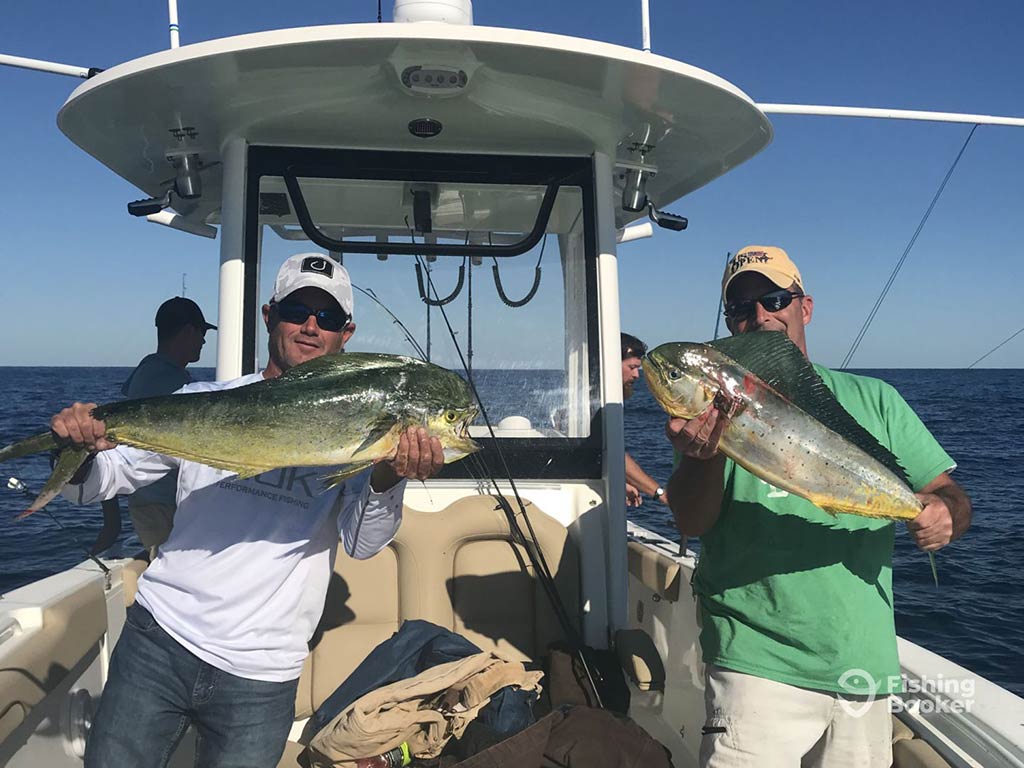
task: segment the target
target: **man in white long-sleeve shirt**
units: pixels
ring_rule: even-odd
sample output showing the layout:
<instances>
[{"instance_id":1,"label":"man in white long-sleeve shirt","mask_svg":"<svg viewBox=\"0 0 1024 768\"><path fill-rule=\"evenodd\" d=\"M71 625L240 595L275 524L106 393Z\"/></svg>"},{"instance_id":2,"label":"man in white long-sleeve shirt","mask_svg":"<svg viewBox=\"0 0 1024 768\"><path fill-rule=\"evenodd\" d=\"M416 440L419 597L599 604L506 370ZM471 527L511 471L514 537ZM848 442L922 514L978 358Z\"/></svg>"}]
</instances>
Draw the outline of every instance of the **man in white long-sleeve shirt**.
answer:
<instances>
[{"instance_id":1,"label":"man in white long-sleeve shirt","mask_svg":"<svg viewBox=\"0 0 1024 768\"><path fill-rule=\"evenodd\" d=\"M295 693L308 642L322 613L339 539L353 558L369 558L389 543L400 525L404 478L428 478L443 466L443 448L422 429L411 429L402 436L396 456L326 492L318 479L326 468L286 468L247 479L197 463L126 447L116 447L104 438L105 426L89 415L94 404L77 403L53 417L51 427L58 436L96 451L64 491L74 501L89 502L133 491L178 469L176 523L159 556L140 578L138 593L112 657L110 673L87 745L86 766L164 766L189 725L197 731L197 766L276 767L293 720ZM341 351L354 331L351 280L342 266L316 253L290 257L278 272L273 298L262 310L269 334L269 362L265 371L226 382L189 384L183 392L227 389L274 377L305 360Z\"/></svg>"}]
</instances>

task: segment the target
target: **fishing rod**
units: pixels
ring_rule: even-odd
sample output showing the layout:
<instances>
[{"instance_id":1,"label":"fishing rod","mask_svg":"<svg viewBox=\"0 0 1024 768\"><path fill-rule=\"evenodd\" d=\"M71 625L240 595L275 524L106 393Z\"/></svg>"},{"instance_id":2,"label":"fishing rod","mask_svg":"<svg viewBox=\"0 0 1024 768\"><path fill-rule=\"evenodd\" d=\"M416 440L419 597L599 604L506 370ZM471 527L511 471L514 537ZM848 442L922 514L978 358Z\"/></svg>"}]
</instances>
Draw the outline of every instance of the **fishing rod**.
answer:
<instances>
[{"instance_id":1,"label":"fishing rod","mask_svg":"<svg viewBox=\"0 0 1024 768\"><path fill-rule=\"evenodd\" d=\"M478 457L479 463L496 492L494 498L505 514L512 534L524 548L562 628L579 661L599 707L605 707L590 664L585 655L582 637L572 624L560 595L519 491L506 458L498 441L485 405L468 370L468 366L444 307L438 306L461 364L467 375L468 382L504 471L504 477L508 482L520 511L517 515L506 497L502 494L494 473L490 471L482 457ZM427 275L427 292L433 292L435 299L438 295L429 271L424 270ZM523 517L530 534L529 540L520 527L517 517ZM415 244L415 234L406 217L406 225L410 232L411 241ZM417 263L422 265L422 256L416 254Z\"/></svg>"}]
</instances>

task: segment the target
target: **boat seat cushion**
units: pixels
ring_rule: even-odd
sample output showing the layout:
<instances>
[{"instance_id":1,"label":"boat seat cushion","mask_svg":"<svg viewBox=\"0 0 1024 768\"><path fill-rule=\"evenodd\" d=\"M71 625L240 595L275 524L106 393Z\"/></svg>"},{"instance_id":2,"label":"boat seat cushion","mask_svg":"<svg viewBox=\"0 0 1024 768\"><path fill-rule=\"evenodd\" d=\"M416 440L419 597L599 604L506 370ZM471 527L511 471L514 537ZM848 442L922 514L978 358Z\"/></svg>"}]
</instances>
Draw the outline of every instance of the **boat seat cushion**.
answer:
<instances>
[{"instance_id":1,"label":"boat seat cushion","mask_svg":"<svg viewBox=\"0 0 1024 768\"><path fill-rule=\"evenodd\" d=\"M676 560L639 542L630 541L627 546L628 569L631 576L637 579L656 594L669 601L673 602L679 599L681 565Z\"/></svg>"},{"instance_id":2,"label":"boat seat cushion","mask_svg":"<svg viewBox=\"0 0 1024 768\"><path fill-rule=\"evenodd\" d=\"M943 758L926 742L917 738L908 739L904 738L893 742L893 768L950 768L950 764Z\"/></svg>"},{"instance_id":3,"label":"boat seat cushion","mask_svg":"<svg viewBox=\"0 0 1024 768\"><path fill-rule=\"evenodd\" d=\"M621 666L640 691L663 691L665 683L665 668L652 639L644 629L619 629L615 636L615 646Z\"/></svg>"},{"instance_id":4,"label":"boat seat cushion","mask_svg":"<svg viewBox=\"0 0 1024 768\"><path fill-rule=\"evenodd\" d=\"M543 655L550 643L562 639L563 633L522 546L512 541L507 520L494 498L483 495L461 498L438 512L421 512L406 506L401 527L391 544L370 560L356 561L339 551L322 621L311 642L311 653L304 668L297 693L296 719L310 716L378 643L390 637L405 619L423 619L463 635L483 650L497 650L522 661ZM577 627L581 619L579 553L564 527L527 501L527 512L565 605Z\"/></svg>"}]
</instances>

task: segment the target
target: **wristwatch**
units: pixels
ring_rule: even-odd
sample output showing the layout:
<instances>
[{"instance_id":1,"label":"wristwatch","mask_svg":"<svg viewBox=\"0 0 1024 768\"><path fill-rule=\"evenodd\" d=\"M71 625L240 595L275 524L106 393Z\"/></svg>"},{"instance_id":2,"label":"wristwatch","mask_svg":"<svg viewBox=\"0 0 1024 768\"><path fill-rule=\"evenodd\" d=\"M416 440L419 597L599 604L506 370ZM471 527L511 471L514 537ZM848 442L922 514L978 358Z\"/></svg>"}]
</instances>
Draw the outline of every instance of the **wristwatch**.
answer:
<instances>
[{"instance_id":1,"label":"wristwatch","mask_svg":"<svg viewBox=\"0 0 1024 768\"><path fill-rule=\"evenodd\" d=\"M665 492L662 487L658 486L653 494L653 498L660 500L664 496Z\"/></svg>"}]
</instances>

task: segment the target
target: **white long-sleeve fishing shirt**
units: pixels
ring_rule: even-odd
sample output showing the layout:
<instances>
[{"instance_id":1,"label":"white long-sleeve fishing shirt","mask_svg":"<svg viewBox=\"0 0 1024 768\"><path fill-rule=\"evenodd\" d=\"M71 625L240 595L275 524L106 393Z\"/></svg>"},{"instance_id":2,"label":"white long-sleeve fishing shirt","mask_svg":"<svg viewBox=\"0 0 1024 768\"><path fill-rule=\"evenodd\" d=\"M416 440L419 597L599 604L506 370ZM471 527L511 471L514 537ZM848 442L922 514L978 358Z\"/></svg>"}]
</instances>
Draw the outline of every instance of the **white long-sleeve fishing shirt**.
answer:
<instances>
[{"instance_id":1,"label":"white long-sleeve fishing shirt","mask_svg":"<svg viewBox=\"0 0 1024 768\"><path fill-rule=\"evenodd\" d=\"M137 601L148 610L163 629L190 652L219 669L249 679L284 682L299 677L309 641L322 614L339 538L350 555L361 560L377 553L393 538L400 524L404 481L380 495L370 489L370 469L328 491L318 479L332 470L328 467L284 468L241 481L235 474L194 462L122 446L98 454L83 484L66 486L63 494L73 502L87 503L129 493L178 468L177 510L171 535L140 580ZM263 377L258 372L227 382L198 382L183 388L181 392L223 390L257 382Z\"/></svg>"}]
</instances>

